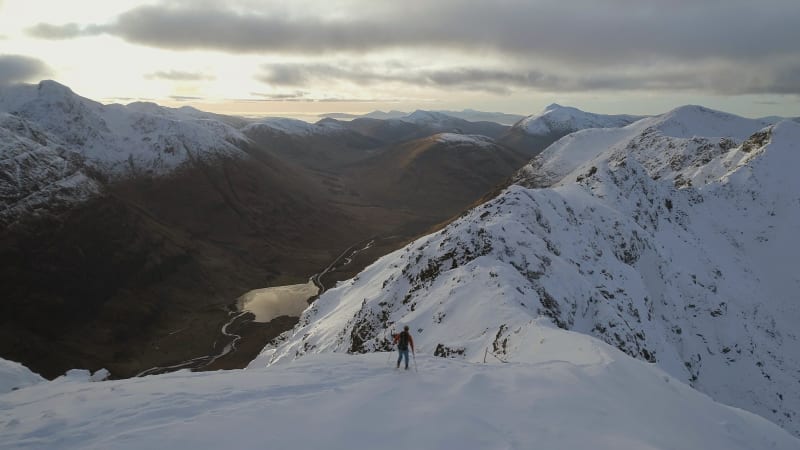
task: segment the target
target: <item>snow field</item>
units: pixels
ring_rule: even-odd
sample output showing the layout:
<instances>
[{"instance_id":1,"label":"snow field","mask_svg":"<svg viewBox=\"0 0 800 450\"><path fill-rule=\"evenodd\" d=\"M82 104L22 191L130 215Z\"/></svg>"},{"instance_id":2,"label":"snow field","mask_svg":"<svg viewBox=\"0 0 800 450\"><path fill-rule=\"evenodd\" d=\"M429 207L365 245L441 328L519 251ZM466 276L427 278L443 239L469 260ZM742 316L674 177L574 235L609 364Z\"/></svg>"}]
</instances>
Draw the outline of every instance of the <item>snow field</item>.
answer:
<instances>
[{"instance_id":1,"label":"snow field","mask_svg":"<svg viewBox=\"0 0 800 450\"><path fill-rule=\"evenodd\" d=\"M755 415L718 404L651 365L632 359L592 337L556 329L542 320L534 325L524 338L530 362L478 364L418 354L419 372L393 369L396 354L378 353L363 355L324 354L283 362L266 368L200 373L180 372L134 379L93 383L64 378L0 396L0 447L7 449L40 448L79 449L200 449L311 448L344 449L404 448L447 449L638 449L799 449L799 441L775 425Z\"/></svg>"}]
</instances>

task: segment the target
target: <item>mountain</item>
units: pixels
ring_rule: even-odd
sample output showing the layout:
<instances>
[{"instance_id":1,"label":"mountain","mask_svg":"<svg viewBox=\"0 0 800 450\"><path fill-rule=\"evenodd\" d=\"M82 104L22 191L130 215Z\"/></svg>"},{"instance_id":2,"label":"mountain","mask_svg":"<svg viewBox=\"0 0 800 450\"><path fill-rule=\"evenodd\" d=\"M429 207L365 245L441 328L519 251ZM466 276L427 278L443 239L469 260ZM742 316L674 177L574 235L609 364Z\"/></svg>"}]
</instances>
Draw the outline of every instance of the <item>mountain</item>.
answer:
<instances>
[{"instance_id":1,"label":"mountain","mask_svg":"<svg viewBox=\"0 0 800 450\"><path fill-rule=\"evenodd\" d=\"M208 156L242 156L242 151L238 146L246 141L245 137L234 128L224 123L197 116L192 110L163 110L156 114L151 113L152 106L137 104L130 108L120 105L104 105L76 95L69 88L52 81L44 81L36 85L20 85L0 88L0 112L5 112L34 123L58 140L60 144L84 158L87 164L113 176L140 172L158 174L166 174L191 158L203 159Z\"/></svg>"},{"instance_id":2,"label":"mountain","mask_svg":"<svg viewBox=\"0 0 800 450\"><path fill-rule=\"evenodd\" d=\"M434 111L452 117L473 122L492 122L504 125L512 125L525 118L525 116L521 115L496 112L488 112L471 109L464 109L459 111L451 110L440 110ZM322 114L318 117L346 120L351 120L357 118L370 118L383 120L392 119L398 119L409 115L409 113L393 110L389 112L375 111L363 115L343 113L330 113Z\"/></svg>"},{"instance_id":3,"label":"mountain","mask_svg":"<svg viewBox=\"0 0 800 450\"><path fill-rule=\"evenodd\" d=\"M625 126L642 118L644 116L618 115L605 115L585 112L573 107L567 107L556 104L550 104L542 113L529 116L516 123L499 139L501 143L532 157L537 154L562 137L576 131L589 128L615 128Z\"/></svg>"},{"instance_id":4,"label":"mountain","mask_svg":"<svg viewBox=\"0 0 800 450\"><path fill-rule=\"evenodd\" d=\"M590 337L542 325L524 339L530 349L531 362L508 364L477 364L420 355L417 359L418 372L394 371L385 354L357 355L313 355L291 363L263 368L199 373L180 372L127 380L92 382L88 372L73 371L67 376L2 395L0 447L10 449L34 447L68 449L192 448L197 450L227 448L289 448L371 449L395 446L406 448L544 448L553 450L583 448L603 450L668 448L720 450L797 449L800 441L773 424L753 414L714 402L654 366L628 358L617 350Z\"/></svg>"},{"instance_id":5,"label":"mountain","mask_svg":"<svg viewBox=\"0 0 800 450\"><path fill-rule=\"evenodd\" d=\"M153 104L103 105L76 95L66 87L49 80L38 84L6 87L0 91L0 257L9 262L0 268L4 297L0 303L0 355L26 363L44 376L53 377L76 365L95 370L105 365L117 376L133 375L146 368L197 357L224 343L219 330L228 319L228 309L242 293L275 279L301 280L330 263L342 251L374 230L328 200L330 195L322 180L270 154L235 128L197 110L160 108ZM253 333L270 334L264 326Z\"/></svg>"},{"instance_id":6,"label":"mountain","mask_svg":"<svg viewBox=\"0 0 800 450\"><path fill-rule=\"evenodd\" d=\"M616 130L600 129L586 130L564 137L520 174L519 182L548 187L537 189L516 185L442 229L376 261L356 277L325 293L304 313L297 327L267 347L255 366L326 352L359 353L390 349L389 330L408 323L419 345L418 353L478 362L488 358L523 364L538 345L530 339L542 316L561 328L594 336L635 358L650 362L718 401L754 412L798 435L800 347L795 329L800 317L795 299L800 280L792 264L800 249L799 182L794 171L800 164L800 124L791 120L772 125L690 105Z\"/></svg>"},{"instance_id":7,"label":"mountain","mask_svg":"<svg viewBox=\"0 0 800 450\"><path fill-rule=\"evenodd\" d=\"M500 137L507 131L509 127L492 122L472 122L447 115L439 112L418 110L410 114L394 119L357 118L343 124L348 128L361 134L381 141L387 144L399 143L404 141L422 138L435 134L444 132L460 134L481 135L495 139Z\"/></svg>"},{"instance_id":8,"label":"mountain","mask_svg":"<svg viewBox=\"0 0 800 450\"><path fill-rule=\"evenodd\" d=\"M437 111L450 116L474 122L494 122L503 125L513 125L526 117L522 115L497 112L488 112L471 109L465 109L460 111L446 110Z\"/></svg>"},{"instance_id":9,"label":"mountain","mask_svg":"<svg viewBox=\"0 0 800 450\"><path fill-rule=\"evenodd\" d=\"M96 370L106 366L114 376L130 376L155 366L169 366L226 350L237 332L240 344L218 367L241 367L254 357L266 341L290 327L295 319L285 318L261 325L244 319L222 333L239 296L255 288L301 282L327 268L325 283L350 276L375 258L394 249L475 202L485 191L475 188L509 176L525 161L512 165L475 165L462 171L479 180L465 189L443 164L441 180L453 181L417 200L395 205L397 185L372 185L392 192L361 191L357 179L391 178L392 174L362 173L352 168L394 146L393 140L360 134L345 123L329 119L313 124L279 118L255 120L211 114L191 108L164 108L152 103L104 105L78 95L56 82L0 87L0 257L9 262L0 268L0 281L5 289L0 305L0 356L23 362L46 377L54 377L75 366ZM417 135L455 123L483 130L484 125L437 117L398 121ZM368 239L374 242L354 261L329 268L346 249ZM462 169L471 152L453 152L448 164ZM428 170L431 181L440 175Z\"/></svg>"},{"instance_id":10,"label":"mountain","mask_svg":"<svg viewBox=\"0 0 800 450\"><path fill-rule=\"evenodd\" d=\"M417 210L442 219L458 214L466 207L500 184L526 162L525 157L497 144L494 140L484 136L440 133L432 136L405 142L384 149L375 156L348 167L350 183L350 188L379 204L391 204L398 208Z\"/></svg>"},{"instance_id":11,"label":"mountain","mask_svg":"<svg viewBox=\"0 0 800 450\"><path fill-rule=\"evenodd\" d=\"M378 148L383 145L383 141L363 135L348 128L345 123L330 119L324 119L314 124L292 119L272 118L249 124L241 129L242 133L253 141L262 149L276 157L303 167L321 171L335 171L339 167L358 161L376 153Z\"/></svg>"}]
</instances>

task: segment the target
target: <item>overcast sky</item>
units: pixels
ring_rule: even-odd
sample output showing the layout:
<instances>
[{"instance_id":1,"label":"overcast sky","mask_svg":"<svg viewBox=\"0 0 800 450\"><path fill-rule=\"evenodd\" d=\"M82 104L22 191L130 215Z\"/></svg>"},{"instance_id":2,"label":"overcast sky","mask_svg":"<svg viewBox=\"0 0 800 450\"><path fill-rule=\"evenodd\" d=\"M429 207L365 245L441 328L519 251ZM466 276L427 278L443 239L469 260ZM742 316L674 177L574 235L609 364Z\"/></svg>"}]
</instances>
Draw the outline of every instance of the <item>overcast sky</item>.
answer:
<instances>
[{"instance_id":1,"label":"overcast sky","mask_svg":"<svg viewBox=\"0 0 800 450\"><path fill-rule=\"evenodd\" d=\"M171 106L188 104L212 111L253 115L290 115L398 109L476 109L531 114L556 101L596 112L654 114L691 102L748 116L800 115L800 0L497 0L493 1L433 0L219 1L191 0L132 1L122 0L0 0L0 84L54 79L71 87L78 94L104 102L154 101Z\"/></svg>"}]
</instances>

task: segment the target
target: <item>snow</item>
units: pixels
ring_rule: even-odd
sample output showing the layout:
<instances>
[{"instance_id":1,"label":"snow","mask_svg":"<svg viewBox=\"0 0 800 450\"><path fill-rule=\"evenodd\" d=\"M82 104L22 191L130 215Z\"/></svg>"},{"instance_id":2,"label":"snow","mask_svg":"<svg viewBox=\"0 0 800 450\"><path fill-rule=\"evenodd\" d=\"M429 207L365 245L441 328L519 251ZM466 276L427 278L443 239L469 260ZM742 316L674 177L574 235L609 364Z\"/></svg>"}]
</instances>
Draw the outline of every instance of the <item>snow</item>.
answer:
<instances>
[{"instance_id":1,"label":"snow","mask_svg":"<svg viewBox=\"0 0 800 450\"><path fill-rule=\"evenodd\" d=\"M403 121L418 124L423 124L434 125L448 122L453 120L453 117L440 112L421 110L417 110L399 119Z\"/></svg>"},{"instance_id":2,"label":"snow","mask_svg":"<svg viewBox=\"0 0 800 450\"><path fill-rule=\"evenodd\" d=\"M542 154L539 165L553 169L552 178L540 190L514 186L444 228L382 258L354 278L324 293L301 317L298 326L267 347L251 368L323 353L362 353L390 349L390 329L408 323L420 344L419 353L480 363L487 356L514 362L529 362L522 337L537 318L545 317L561 327L594 336L636 358L654 363L666 372L720 402L752 411L799 435L800 393L797 386L800 363L799 306L800 277L793 264L800 251L800 181L795 172L800 165L800 124L787 120L761 130L763 123L696 108L682 108L660 117L648 118L620 130L588 130L567 137ZM724 120L734 120L735 126L725 127ZM709 130L699 135L705 122Z\"/></svg>"},{"instance_id":3,"label":"snow","mask_svg":"<svg viewBox=\"0 0 800 450\"><path fill-rule=\"evenodd\" d=\"M45 379L30 370L21 364L0 358L0 395L18 389L46 381Z\"/></svg>"},{"instance_id":4,"label":"snow","mask_svg":"<svg viewBox=\"0 0 800 450\"><path fill-rule=\"evenodd\" d=\"M643 119L622 128L589 128L566 135L537 156L522 170L521 179L529 179L531 185L538 187L550 186L575 171L603 153L618 151L636 150L642 163L651 166L660 165L664 171L652 174L657 177L676 176L668 167L682 163L675 158L688 160L692 157L691 163L707 170L714 164L709 165L707 147L724 145L735 148L743 140L759 130L774 123L763 119L749 119L697 106L690 105L677 108L665 114ZM695 158L704 151L701 160ZM676 148L683 150L677 155Z\"/></svg>"},{"instance_id":5,"label":"snow","mask_svg":"<svg viewBox=\"0 0 800 450\"><path fill-rule=\"evenodd\" d=\"M0 223L7 224L12 222L24 212L30 212L84 201L96 195L100 190L99 185L82 171L79 155L60 145L34 124L13 115L0 113Z\"/></svg>"},{"instance_id":6,"label":"snow","mask_svg":"<svg viewBox=\"0 0 800 450\"><path fill-rule=\"evenodd\" d=\"M393 369L395 354L342 355L336 354L317 355L264 368L200 373L181 372L124 380L93 383L65 377L0 396L0 447L7 449L42 448L77 449L122 449L315 448L338 449L412 448L471 449L497 448L598 449L798 449L800 441L761 417L716 403L653 366L632 359L594 338L553 328L547 321L536 321L520 335L528 361L503 364L493 360L484 365L417 354L418 372Z\"/></svg>"},{"instance_id":7,"label":"snow","mask_svg":"<svg viewBox=\"0 0 800 450\"><path fill-rule=\"evenodd\" d=\"M136 170L165 175L190 159L230 155L244 155L237 145L249 141L239 131L207 114L191 109L169 109L146 103L135 103L130 106L116 104L104 105L76 95L67 87L52 81L43 81L36 85L16 85L0 88L0 113L5 112L34 124L65 148L77 154L89 164L115 177Z\"/></svg>"},{"instance_id":8,"label":"snow","mask_svg":"<svg viewBox=\"0 0 800 450\"><path fill-rule=\"evenodd\" d=\"M245 134L261 131L269 131L292 136L307 136L320 135L324 136L348 131L343 124L337 121L324 119L314 123L309 123L301 120L286 118L273 117L261 119L244 127L241 131Z\"/></svg>"},{"instance_id":9,"label":"snow","mask_svg":"<svg viewBox=\"0 0 800 450\"><path fill-rule=\"evenodd\" d=\"M620 115L607 115L585 112L573 107L567 107L556 104L551 104L541 113L524 118L513 126L530 135L547 135L553 133L566 133L588 128L611 128L624 126L642 118L642 116Z\"/></svg>"},{"instance_id":10,"label":"snow","mask_svg":"<svg viewBox=\"0 0 800 450\"><path fill-rule=\"evenodd\" d=\"M454 133L440 133L432 136L432 139L439 143L448 144L455 146L462 145L469 145L473 148L496 148L496 144L494 140L485 136L479 135L466 135Z\"/></svg>"}]
</instances>

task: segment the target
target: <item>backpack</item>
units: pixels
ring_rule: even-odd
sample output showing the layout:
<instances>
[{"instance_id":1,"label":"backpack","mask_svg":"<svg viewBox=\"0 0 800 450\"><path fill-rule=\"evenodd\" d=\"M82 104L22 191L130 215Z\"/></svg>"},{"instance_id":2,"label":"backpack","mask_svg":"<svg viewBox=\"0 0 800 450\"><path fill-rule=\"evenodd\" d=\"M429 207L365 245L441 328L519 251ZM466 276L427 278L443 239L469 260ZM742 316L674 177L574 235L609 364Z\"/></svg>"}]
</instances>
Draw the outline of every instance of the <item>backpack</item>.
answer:
<instances>
[{"instance_id":1,"label":"backpack","mask_svg":"<svg viewBox=\"0 0 800 450\"><path fill-rule=\"evenodd\" d=\"M399 334L399 338L398 347L401 350L408 350L409 335L407 331L403 331Z\"/></svg>"}]
</instances>

